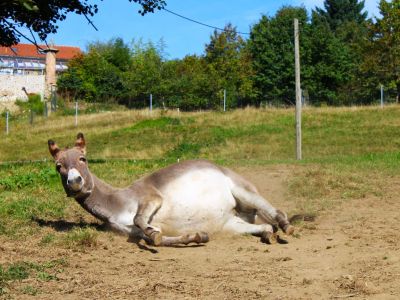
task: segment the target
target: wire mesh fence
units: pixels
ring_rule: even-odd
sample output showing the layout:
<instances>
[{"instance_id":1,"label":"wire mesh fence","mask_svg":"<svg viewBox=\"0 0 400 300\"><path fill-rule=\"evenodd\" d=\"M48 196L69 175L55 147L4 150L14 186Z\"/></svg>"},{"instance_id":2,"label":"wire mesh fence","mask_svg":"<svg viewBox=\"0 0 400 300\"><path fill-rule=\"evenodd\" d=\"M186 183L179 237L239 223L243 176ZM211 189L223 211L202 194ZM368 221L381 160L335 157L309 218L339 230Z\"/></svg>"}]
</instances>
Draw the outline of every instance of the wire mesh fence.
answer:
<instances>
[{"instance_id":1,"label":"wire mesh fence","mask_svg":"<svg viewBox=\"0 0 400 300\"><path fill-rule=\"evenodd\" d=\"M34 126L37 122L47 118L52 114L59 116L74 116L72 123L77 127L79 123L79 116L81 115L114 110L119 104L111 101L109 103L99 102L93 102L89 103L81 100L66 101L58 97L56 90L52 90L50 101L35 100L30 103L30 98L27 102L20 101L16 103L20 106L18 112L6 110L1 113L0 118L0 130L7 135L12 134L15 121L22 123L27 122L30 126ZM178 105L169 106L170 101L162 96L150 94L141 99L141 109L148 109L150 112L154 110L165 110L186 111L185 106L182 108ZM398 103L399 99L398 93L396 87L386 87L379 84L375 94L370 96L374 99L371 104L383 107L389 104ZM211 101L216 105L205 110L227 111L231 109L244 108L240 104L240 99L234 95L229 95L226 90L221 92L222 98ZM258 103L255 107L266 109L271 108L287 108L291 106L267 100ZM313 103L308 94L307 90L302 90L302 104L306 107L314 107ZM133 104L123 106L129 109L139 109ZM318 103L316 106L327 106L327 103ZM191 111L203 111L198 108ZM358 106L355 102L353 105Z\"/></svg>"}]
</instances>

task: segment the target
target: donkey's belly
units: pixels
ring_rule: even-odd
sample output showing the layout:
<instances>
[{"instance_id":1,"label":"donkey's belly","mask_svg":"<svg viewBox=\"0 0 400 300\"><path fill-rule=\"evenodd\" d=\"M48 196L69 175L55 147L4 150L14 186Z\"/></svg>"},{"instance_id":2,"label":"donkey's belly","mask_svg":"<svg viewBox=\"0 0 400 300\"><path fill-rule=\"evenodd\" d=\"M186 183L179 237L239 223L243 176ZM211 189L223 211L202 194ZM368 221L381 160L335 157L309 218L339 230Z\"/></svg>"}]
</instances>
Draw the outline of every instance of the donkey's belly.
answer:
<instances>
[{"instance_id":1,"label":"donkey's belly","mask_svg":"<svg viewBox=\"0 0 400 300\"><path fill-rule=\"evenodd\" d=\"M212 233L220 231L229 218L233 216L236 203L231 192L231 182L224 174L215 170L204 169L191 172L179 178L168 184L162 191L165 198L161 208L154 217L151 224L155 226L160 227L165 234L183 234L201 231Z\"/></svg>"}]
</instances>

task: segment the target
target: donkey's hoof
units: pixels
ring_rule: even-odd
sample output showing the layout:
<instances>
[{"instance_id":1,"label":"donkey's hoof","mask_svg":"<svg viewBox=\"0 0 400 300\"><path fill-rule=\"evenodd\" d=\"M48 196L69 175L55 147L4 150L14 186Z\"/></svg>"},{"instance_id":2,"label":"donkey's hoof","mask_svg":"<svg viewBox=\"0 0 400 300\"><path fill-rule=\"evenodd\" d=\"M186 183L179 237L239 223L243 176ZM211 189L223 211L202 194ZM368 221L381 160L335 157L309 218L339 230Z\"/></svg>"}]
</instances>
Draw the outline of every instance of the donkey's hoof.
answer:
<instances>
[{"instance_id":1,"label":"donkey's hoof","mask_svg":"<svg viewBox=\"0 0 400 300\"><path fill-rule=\"evenodd\" d=\"M284 226L283 230L285 234L286 233L288 235L292 235L294 233L295 229L295 227L289 224L285 225L287 226Z\"/></svg>"},{"instance_id":2,"label":"donkey's hoof","mask_svg":"<svg viewBox=\"0 0 400 300\"><path fill-rule=\"evenodd\" d=\"M196 233L195 235L195 239L194 241L198 244L203 243L207 243L209 241L209 237L207 233L205 232L199 232L201 233Z\"/></svg>"},{"instance_id":3,"label":"donkey's hoof","mask_svg":"<svg viewBox=\"0 0 400 300\"><path fill-rule=\"evenodd\" d=\"M280 244L288 244L288 241L284 239L282 239L278 234L277 236L277 242Z\"/></svg>"},{"instance_id":4,"label":"donkey's hoof","mask_svg":"<svg viewBox=\"0 0 400 300\"><path fill-rule=\"evenodd\" d=\"M156 246L160 246L162 243L162 236L161 232L155 231L152 233L151 233L150 237L153 242L154 245Z\"/></svg>"},{"instance_id":5,"label":"donkey's hoof","mask_svg":"<svg viewBox=\"0 0 400 300\"><path fill-rule=\"evenodd\" d=\"M261 242L269 244L276 244L277 242L277 234L272 232L264 232L261 237Z\"/></svg>"}]
</instances>

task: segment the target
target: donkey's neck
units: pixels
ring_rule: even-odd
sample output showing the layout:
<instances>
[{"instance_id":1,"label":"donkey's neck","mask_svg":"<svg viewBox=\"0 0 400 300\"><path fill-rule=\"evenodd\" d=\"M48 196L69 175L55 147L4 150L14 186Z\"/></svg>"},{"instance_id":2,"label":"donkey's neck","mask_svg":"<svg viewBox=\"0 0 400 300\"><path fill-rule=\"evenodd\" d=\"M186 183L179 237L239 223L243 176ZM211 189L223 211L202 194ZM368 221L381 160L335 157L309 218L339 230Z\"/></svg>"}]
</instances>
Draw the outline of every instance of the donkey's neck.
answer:
<instances>
[{"instance_id":1,"label":"donkey's neck","mask_svg":"<svg viewBox=\"0 0 400 300\"><path fill-rule=\"evenodd\" d=\"M89 195L81 197L82 198L77 197L76 199L79 204L86 210L94 216L99 219L103 221L108 222L112 216L119 212L120 209L124 206L125 198L126 193L124 189L115 188L96 177L95 175L91 174L93 182L93 187Z\"/></svg>"}]
</instances>

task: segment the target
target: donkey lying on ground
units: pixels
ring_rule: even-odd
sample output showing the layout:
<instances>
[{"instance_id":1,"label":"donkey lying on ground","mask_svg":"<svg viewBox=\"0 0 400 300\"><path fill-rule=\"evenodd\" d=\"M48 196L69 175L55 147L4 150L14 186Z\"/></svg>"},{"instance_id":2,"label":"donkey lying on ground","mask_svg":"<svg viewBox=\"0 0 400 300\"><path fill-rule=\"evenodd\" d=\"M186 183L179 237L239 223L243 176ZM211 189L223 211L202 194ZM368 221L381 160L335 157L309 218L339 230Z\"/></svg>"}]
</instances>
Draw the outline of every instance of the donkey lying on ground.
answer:
<instances>
[{"instance_id":1,"label":"donkey lying on ground","mask_svg":"<svg viewBox=\"0 0 400 300\"><path fill-rule=\"evenodd\" d=\"M286 214L274 208L269 202L259 195L256 188L243 178L229 169L215 165L210 162L202 160L186 161L169 166L134 182L131 186L123 189L115 188L103 182L89 171L86 158L85 141L83 134L79 132L74 148L62 150L52 140L48 141L49 151L55 160L57 170L60 174L62 183L68 196L74 198L86 210L97 218L109 224L113 229L139 239L143 239L157 246L169 246L177 244L200 243L208 243L208 234L223 231L261 236L262 240L268 243L274 243L277 239L275 223L286 233L292 235L294 228L289 223Z\"/></svg>"}]
</instances>

